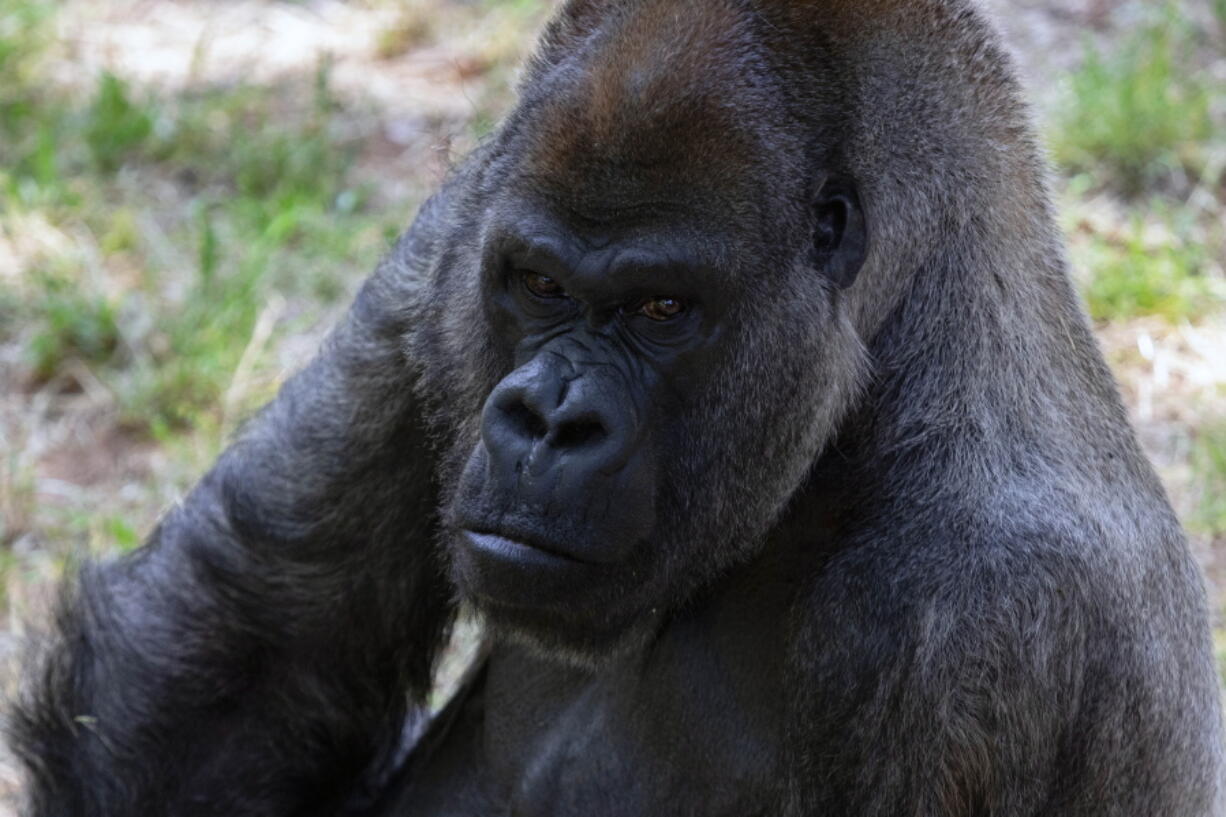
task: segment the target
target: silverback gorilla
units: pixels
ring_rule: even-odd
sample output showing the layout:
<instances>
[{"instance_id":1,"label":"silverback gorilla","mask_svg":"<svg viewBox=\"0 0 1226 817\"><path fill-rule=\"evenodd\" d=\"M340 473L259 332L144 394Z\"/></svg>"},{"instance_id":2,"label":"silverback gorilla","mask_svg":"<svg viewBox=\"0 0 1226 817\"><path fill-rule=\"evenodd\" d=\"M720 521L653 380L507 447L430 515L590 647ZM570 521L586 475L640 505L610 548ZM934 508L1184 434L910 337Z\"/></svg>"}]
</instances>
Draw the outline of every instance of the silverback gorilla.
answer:
<instances>
[{"instance_id":1,"label":"silverback gorilla","mask_svg":"<svg viewBox=\"0 0 1226 817\"><path fill-rule=\"evenodd\" d=\"M55 641L32 671L10 728L31 777L32 816L570 815L1204 817L1221 809L1221 721L1201 580L1160 486L1143 458L1072 290L1028 113L999 41L968 0L571 0L556 13L526 71L517 108L426 205L314 361L291 380L134 556L86 569L64 602ZM482 613L490 643L454 700L432 719L425 708L435 662L461 603Z\"/></svg>"}]
</instances>

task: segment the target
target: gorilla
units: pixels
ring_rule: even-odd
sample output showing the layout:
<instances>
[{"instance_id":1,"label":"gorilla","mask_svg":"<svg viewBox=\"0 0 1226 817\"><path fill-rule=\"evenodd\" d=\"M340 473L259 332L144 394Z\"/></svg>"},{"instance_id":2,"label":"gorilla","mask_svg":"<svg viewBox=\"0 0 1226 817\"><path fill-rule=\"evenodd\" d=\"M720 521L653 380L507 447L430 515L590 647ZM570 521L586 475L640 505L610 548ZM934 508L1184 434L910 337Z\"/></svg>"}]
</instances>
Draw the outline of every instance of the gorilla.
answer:
<instances>
[{"instance_id":1,"label":"gorilla","mask_svg":"<svg viewBox=\"0 0 1226 817\"><path fill-rule=\"evenodd\" d=\"M1222 813L1222 725L1203 585L1172 510L1138 445L1072 288L1030 116L999 38L969 0L569 0L555 13L525 71L517 107L426 204L311 364L289 382L134 555L84 569L62 601L55 636L30 666L9 730L29 773L30 814L38 817L367 815L997 817L1203 817ZM476 610L487 625L485 647L450 703L431 714L432 672L459 608Z\"/></svg>"}]
</instances>

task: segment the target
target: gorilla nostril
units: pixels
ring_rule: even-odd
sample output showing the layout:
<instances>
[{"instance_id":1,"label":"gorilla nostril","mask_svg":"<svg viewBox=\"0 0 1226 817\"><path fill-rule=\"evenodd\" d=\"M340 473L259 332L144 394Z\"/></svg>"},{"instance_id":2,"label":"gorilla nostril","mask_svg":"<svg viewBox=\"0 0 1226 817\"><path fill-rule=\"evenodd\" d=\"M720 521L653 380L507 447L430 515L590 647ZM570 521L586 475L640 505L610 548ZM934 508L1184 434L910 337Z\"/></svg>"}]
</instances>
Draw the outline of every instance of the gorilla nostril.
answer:
<instances>
[{"instance_id":1,"label":"gorilla nostril","mask_svg":"<svg viewBox=\"0 0 1226 817\"><path fill-rule=\"evenodd\" d=\"M523 437L533 440L538 440L544 438L549 430L546 421L530 408L522 402L516 402L502 409L504 415L516 433Z\"/></svg>"},{"instance_id":2,"label":"gorilla nostril","mask_svg":"<svg viewBox=\"0 0 1226 817\"><path fill-rule=\"evenodd\" d=\"M584 417L565 421L558 427L553 436L552 443L557 449L572 449L597 444L608 437L608 431L602 422L595 418L589 417Z\"/></svg>"}]
</instances>

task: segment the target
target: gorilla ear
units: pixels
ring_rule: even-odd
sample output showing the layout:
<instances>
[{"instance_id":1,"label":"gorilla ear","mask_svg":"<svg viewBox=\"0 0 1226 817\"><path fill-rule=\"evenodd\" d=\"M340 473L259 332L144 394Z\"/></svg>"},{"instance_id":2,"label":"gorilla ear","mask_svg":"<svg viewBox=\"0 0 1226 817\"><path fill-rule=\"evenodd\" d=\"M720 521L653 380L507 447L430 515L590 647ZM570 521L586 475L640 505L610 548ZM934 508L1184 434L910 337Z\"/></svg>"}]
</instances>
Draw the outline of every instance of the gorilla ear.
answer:
<instances>
[{"instance_id":1,"label":"gorilla ear","mask_svg":"<svg viewBox=\"0 0 1226 817\"><path fill-rule=\"evenodd\" d=\"M824 183L814 202L814 221L813 244L815 266L841 290L853 284L866 256L868 243L867 225L854 184L847 180L832 177Z\"/></svg>"}]
</instances>

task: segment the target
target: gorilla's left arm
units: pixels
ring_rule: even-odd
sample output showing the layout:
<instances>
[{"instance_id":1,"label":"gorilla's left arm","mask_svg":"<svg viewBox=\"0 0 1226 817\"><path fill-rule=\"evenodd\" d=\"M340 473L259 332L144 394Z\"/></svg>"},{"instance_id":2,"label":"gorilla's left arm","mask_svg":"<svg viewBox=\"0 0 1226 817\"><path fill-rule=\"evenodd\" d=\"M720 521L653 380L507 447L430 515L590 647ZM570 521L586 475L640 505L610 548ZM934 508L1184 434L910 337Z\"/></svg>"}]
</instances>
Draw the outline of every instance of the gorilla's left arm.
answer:
<instances>
[{"instance_id":1,"label":"gorilla's left arm","mask_svg":"<svg viewBox=\"0 0 1226 817\"><path fill-rule=\"evenodd\" d=\"M166 516L143 549L115 563L88 567L63 602L56 638L15 714L12 727L18 752L31 770L31 815L228 815L337 815L385 771L409 709L420 706L429 690L432 663L450 623L452 599L435 546L437 497L434 462L403 341L412 302L428 269L442 205L436 196L386 263L365 284L346 318L310 366L290 380L183 502Z\"/></svg>"}]
</instances>

